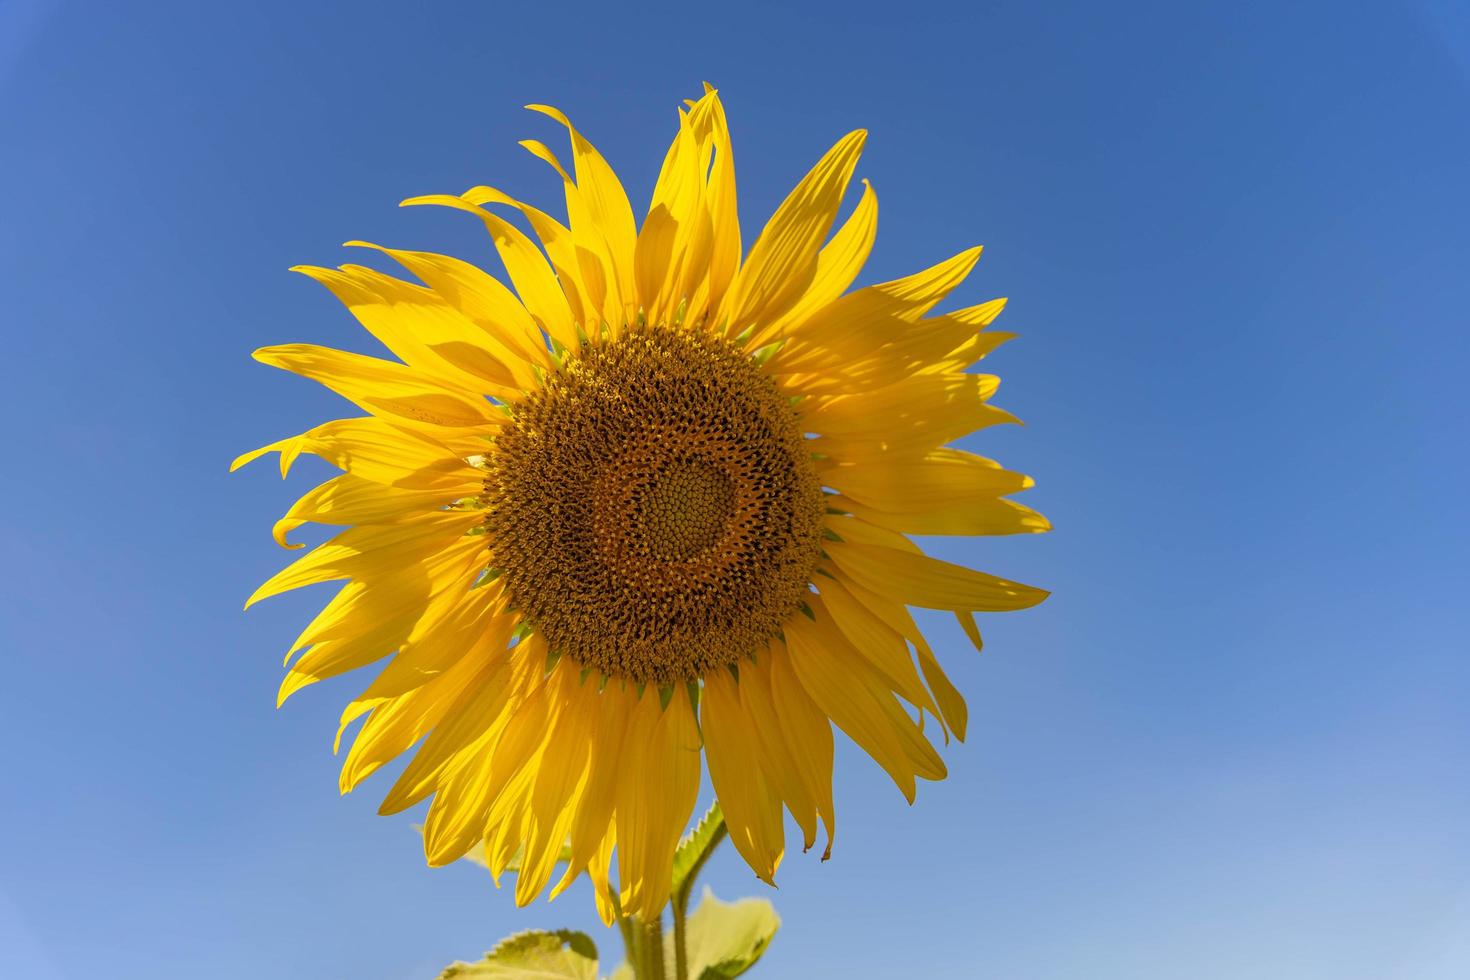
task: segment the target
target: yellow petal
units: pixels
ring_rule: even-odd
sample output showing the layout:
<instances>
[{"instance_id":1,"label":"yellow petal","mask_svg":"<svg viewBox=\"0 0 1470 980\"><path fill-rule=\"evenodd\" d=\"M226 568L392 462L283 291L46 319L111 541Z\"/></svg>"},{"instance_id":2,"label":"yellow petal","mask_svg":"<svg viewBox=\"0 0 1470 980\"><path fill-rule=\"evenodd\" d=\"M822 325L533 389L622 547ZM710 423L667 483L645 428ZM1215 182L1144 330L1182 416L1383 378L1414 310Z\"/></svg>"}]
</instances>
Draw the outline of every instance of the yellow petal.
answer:
<instances>
[{"instance_id":1,"label":"yellow petal","mask_svg":"<svg viewBox=\"0 0 1470 980\"><path fill-rule=\"evenodd\" d=\"M572 309L555 272L541 251L526 235L502 218L460 197L451 195L427 195L404 200L400 206L435 204L462 210L479 217L492 237L499 256L523 304L546 333L564 347L575 349L577 340Z\"/></svg>"},{"instance_id":2,"label":"yellow petal","mask_svg":"<svg viewBox=\"0 0 1470 980\"><path fill-rule=\"evenodd\" d=\"M576 184L589 219L605 238L623 297L631 299L635 294L632 276L637 232L633 213L626 194L614 171L600 154L575 128L563 113L553 107L531 104L528 109L545 114L566 127L571 138Z\"/></svg>"},{"instance_id":3,"label":"yellow petal","mask_svg":"<svg viewBox=\"0 0 1470 980\"><path fill-rule=\"evenodd\" d=\"M596 905L600 918L605 926L611 927L620 911L617 902L617 892L609 882L611 860L616 843L616 830L614 824L609 829L593 860L588 865L588 873L592 883Z\"/></svg>"},{"instance_id":4,"label":"yellow petal","mask_svg":"<svg viewBox=\"0 0 1470 980\"><path fill-rule=\"evenodd\" d=\"M281 706L291 695L316 682L364 667L391 654L413 626L412 617L381 623L378 628L360 635L324 641L311 647L297 659L278 688L277 707Z\"/></svg>"},{"instance_id":5,"label":"yellow petal","mask_svg":"<svg viewBox=\"0 0 1470 980\"><path fill-rule=\"evenodd\" d=\"M637 312L630 294L628 306L623 305L622 279L613 250L604 233L593 217L581 189L549 148L537 140L522 140L520 145L553 167L562 178L568 213L567 227L532 223L556 265L559 257L566 262L575 261L585 316L619 327L632 319ZM562 252L552 251L558 246L547 240L544 229L549 229L554 237L568 244Z\"/></svg>"},{"instance_id":6,"label":"yellow petal","mask_svg":"<svg viewBox=\"0 0 1470 980\"><path fill-rule=\"evenodd\" d=\"M467 190L461 197L474 205L497 204L519 210L530 223L554 269L575 321L587 327L590 334L603 320L616 327L621 316L608 314L615 306L616 283L611 278L605 244L601 240L578 235L551 216L492 187L482 185Z\"/></svg>"},{"instance_id":7,"label":"yellow petal","mask_svg":"<svg viewBox=\"0 0 1470 980\"><path fill-rule=\"evenodd\" d=\"M886 511L870 508L842 496L829 499L829 505L846 511L866 521L906 534L947 535L1003 535L1046 532L1052 529L1049 521L1035 510L1002 498L988 497L954 498L945 504L922 510Z\"/></svg>"},{"instance_id":8,"label":"yellow petal","mask_svg":"<svg viewBox=\"0 0 1470 980\"><path fill-rule=\"evenodd\" d=\"M786 645L797 677L814 702L885 770L911 803L915 796L915 776L937 780L945 776L944 764L912 719L903 711L887 684L846 641L822 612L813 621L798 615L785 628Z\"/></svg>"},{"instance_id":9,"label":"yellow petal","mask_svg":"<svg viewBox=\"0 0 1470 980\"><path fill-rule=\"evenodd\" d=\"M380 359L308 344L293 344L262 348L253 353L256 360L312 379L376 416L392 420L435 427L484 428L498 425L505 420L486 400L465 389L453 389L405 365Z\"/></svg>"},{"instance_id":10,"label":"yellow petal","mask_svg":"<svg viewBox=\"0 0 1470 980\"><path fill-rule=\"evenodd\" d=\"M779 374L834 368L902 338L914 324L965 279L982 253L977 246L911 276L858 290L822 307L788 332L788 342L770 359L770 370Z\"/></svg>"},{"instance_id":11,"label":"yellow petal","mask_svg":"<svg viewBox=\"0 0 1470 980\"><path fill-rule=\"evenodd\" d=\"M406 489L460 491L460 495L472 495L483 481L483 476L445 444L419 432L413 432L378 418L367 417L337 420L325 423L297 436L290 437L241 455L231 464L232 471L270 452L279 452L283 478L301 452L311 453L354 475L373 482Z\"/></svg>"},{"instance_id":12,"label":"yellow petal","mask_svg":"<svg viewBox=\"0 0 1470 980\"><path fill-rule=\"evenodd\" d=\"M435 792L440 773L458 757L480 743L491 746L511 715L540 685L542 667L532 656L495 661L493 675L483 683L467 688L424 741L380 806L379 813L384 815L400 812Z\"/></svg>"},{"instance_id":13,"label":"yellow petal","mask_svg":"<svg viewBox=\"0 0 1470 980\"><path fill-rule=\"evenodd\" d=\"M742 252L737 203L737 196L732 144L723 107L714 89L706 85L706 96L690 110L691 125L700 144L711 143L714 154L704 196L710 219L711 242L706 272L704 302L708 308L718 309L738 269Z\"/></svg>"},{"instance_id":14,"label":"yellow petal","mask_svg":"<svg viewBox=\"0 0 1470 980\"><path fill-rule=\"evenodd\" d=\"M818 466L823 483L848 497L875 508L888 511L911 512L946 505L956 498L1005 495L1025 490L1034 484L1026 475L1006 470L992 460L956 449L938 448L917 459L890 464L862 463L843 465L836 461L821 461Z\"/></svg>"},{"instance_id":15,"label":"yellow petal","mask_svg":"<svg viewBox=\"0 0 1470 980\"><path fill-rule=\"evenodd\" d=\"M818 821L816 801L794 756L811 751L809 745L792 743L784 732L775 704L771 680L773 652L763 651L755 657L740 664L738 688L740 707L749 722L758 747L759 764L771 790L790 811L803 832L803 849L808 849L815 843ZM830 724L822 716L819 720L830 743ZM783 648L778 655L788 657ZM812 713L820 715L819 711L812 706ZM831 811L823 811L824 819Z\"/></svg>"},{"instance_id":16,"label":"yellow petal","mask_svg":"<svg viewBox=\"0 0 1470 980\"><path fill-rule=\"evenodd\" d=\"M549 368L552 364L543 336L530 314L511 290L495 278L476 266L454 257L434 253L391 249L361 241L350 241L346 245L373 249L388 255L421 280L443 300L480 329L480 333L489 336L493 353L512 370L523 387L535 385L535 378L527 370L528 364ZM478 333L458 338L472 342L479 338ZM509 354L501 354L497 345L503 345Z\"/></svg>"},{"instance_id":17,"label":"yellow petal","mask_svg":"<svg viewBox=\"0 0 1470 980\"><path fill-rule=\"evenodd\" d=\"M571 854L565 874L550 892L553 898L571 884L584 868L593 867L611 834L610 827L616 801L616 792L621 770L622 747L635 701L624 685L613 683L591 700L596 726L588 769L588 780L569 832ZM608 864L605 855L601 860L600 895L605 890ZM585 683L591 685L593 681L590 677ZM600 879L593 873L594 883Z\"/></svg>"},{"instance_id":18,"label":"yellow petal","mask_svg":"<svg viewBox=\"0 0 1470 980\"><path fill-rule=\"evenodd\" d=\"M688 113L679 112L680 128L665 158L653 194L649 210L639 234L636 249L635 274L639 305L644 308L650 323L671 323L691 284L709 272L708 258L713 245L713 223L705 202L704 164L706 143L696 133Z\"/></svg>"},{"instance_id":19,"label":"yellow petal","mask_svg":"<svg viewBox=\"0 0 1470 980\"><path fill-rule=\"evenodd\" d=\"M941 712L942 720L961 742L965 740L968 712L965 701L943 670L929 645L906 607L900 603L863 588L838 571L836 577L853 597L860 601L866 608L911 643L916 651L925 680Z\"/></svg>"},{"instance_id":20,"label":"yellow petal","mask_svg":"<svg viewBox=\"0 0 1470 980\"><path fill-rule=\"evenodd\" d=\"M922 369L925 373L933 373L945 371L962 371L987 356L1001 345L1017 337L1018 334L1000 331L984 331L958 346L943 358Z\"/></svg>"},{"instance_id":21,"label":"yellow petal","mask_svg":"<svg viewBox=\"0 0 1470 980\"><path fill-rule=\"evenodd\" d=\"M949 374L916 376L870 393L815 399L803 403L802 420L807 431L825 435L880 439L895 430L908 431L927 426L952 432L952 424L940 426L933 416L947 410L960 418L959 410L976 408L993 395L998 386L998 378L989 375Z\"/></svg>"},{"instance_id":22,"label":"yellow petal","mask_svg":"<svg viewBox=\"0 0 1470 980\"><path fill-rule=\"evenodd\" d=\"M269 579L247 601L246 608L262 599L311 584L343 578L369 576L376 572L389 573L452 544L481 518L474 512L437 512L392 525L350 528L309 552Z\"/></svg>"},{"instance_id":23,"label":"yellow petal","mask_svg":"<svg viewBox=\"0 0 1470 980\"><path fill-rule=\"evenodd\" d=\"M1014 335L997 332L983 333L984 329L1002 312L1007 302L1006 298L1001 298L943 315L921 320L890 348L890 353L912 362L928 365L943 363L956 352L982 337L988 339L983 352L963 363L953 366L951 370L962 370L975 360Z\"/></svg>"},{"instance_id":24,"label":"yellow petal","mask_svg":"<svg viewBox=\"0 0 1470 980\"><path fill-rule=\"evenodd\" d=\"M302 496L274 526L273 535L280 546L294 548L303 546L287 544L286 537L291 531L309 522L331 525L356 525L397 523L415 516L440 510L459 496L458 489L420 491L392 488L349 473L345 473L320 485Z\"/></svg>"},{"instance_id":25,"label":"yellow petal","mask_svg":"<svg viewBox=\"0 0 1470 980\"><path fill-rule=\"evenodd\" d=\"M650 687L639 700L625 744L624 770L617 793L618 860L625 912L650 918L658 915L669 898L673 853L692 812L700 783L701 758L699 733L687 693L682 685L676 686L666 709L660 707L659 693Z\"/></svg>"},{"instance_id":26,"label":"yellow petal","mask_svg":"<svg viewBox=\"0 0 1470 980\"><path fill-rule=\"evenodd\" d=\"M920 680L905 640L871 612L834 578L823 577L818 584L821 598L816 601L823 605L840 632L859 653L881 674L892 689L915 706L938 716L939 710Z\"/></svg>"},{"instance_id":27,"label":"yellow petal","mask_svg":"<svg viewBox=\"0 0 1470 980\"><path fill-rule=\"evenodd\" d=\"M337 270L301 265L292 268L327 287L361 324L397 357L420 373L441 381L454 389L503 397L514 394L535 379L522 357L464 316L462 312L431 289L409 283L366 267L348 264Z\"/></svg>"},{"instance_id":28,"label":"yellow petal","mask_svg":"<svg viewBox=\"0 0 1470 980\"><path fill-rule=\"evenodd\" d=\"M840 569L866 588L908 605L947 610L964 609L993 612L1016 610L1036 605L1050 595L1046 591L1006 580L916 553L849 542L828 542L826 550Z\"/></svg>"},{"instance_id":29,"label":"yellow petal","mask_svg":"<svg viewBox=\"0 0 1470 980\"><path fill-rule=\"evenodd\" d=\"M765 775L761 748L754 721L743 707L737 683L727 670L717 670L706 676L699 710L712 786L721 804L732 843L760 880L774 885L773 878L784 853L781 802Z\"/></svg>"},{"instance_id":30,"label":"yellow petal","mask_svg":"<svg viewBox=\"0 0 1470 980\"><path fill-rule=\"evenodd\" d=\"M822 860L830 858L835 828L835 810L832 787L834 748L831 720L811 698L796 676L789 651L783 643L773 643L769 653L771 702L779 719L780 730L787 744L798 748L790 754L807 793L827 829L827 843Z\"/></svg>"},{"instance_id":31,"label":"yellow petal","mask_svg":"<svg viewBox=\"0 0 1470 980\"><path fill-rule=\"evenodd\" d=\"M863 193L853 212L819 253L814 278L805 293L787 312L769 324L755 331L748 345L749 349L757 349L777 337L785 336L793 326L802 324L815 313L838 299L857 277L869 255L876 236L878 211L876 195L868 181L863 180Z\"/></svg>"},{"instance_id":32,"label":"yellow petal","mask_svg":"<svg viewBox=\"0 0 1470 980\"><path fill-rule=\"evenodd\" d=\"M568 659L558 663L555 675L549 683L551 694L557 699L548 723L547 741L533 779L523 862L517 879L516 900L518 905L525 905L544 890L566 841L579 806L591 759L592 739L596 731L594 705L597 695L595 684L583 682L575 665Z\"/></svg>"},{"instance_id":33,"label":"yellow petal","mask_svg":"<svg viewBox=\"0 0 1470 980\"><path fill-rule=\"evenodd\" d=\"M444 581L410 564L408 572L399 571L373 584L379 587L354 594L357 601L351 604L350 615L342 615L331 627L311 629L313 647L292 664L278 692L278 707L292 694L310 684L365 665L398 649L399 655L383 673L393 678L402 674L403 649L416 638L440 630L459 604L479 569L460 563L457 580ZM387 602L374 607L372 616L365 615L367 601L386 596ZM369 689L376 695L378 688Z\"/></svg>"},{"instance_id":34,"label":"yellow petal","mask_svg":"<svg viewBox=\"0 0 1470 980\"><path fill-rule=\"evenodd\" d=\"M798 404L804 430L820 435L810 448L840 461L860 461L900 454L919 455L967 434L992 425L1018 422L1013 415L985 402L995 392L996 382L992 376L961 374L921 374L870 393L807 399Z\"/></svg>"},{"instance_id":35,"label":"yellow petal","mask_svg":"<svg viewBox=\"0 0 1470 980\"><path fill-rule=\"evenodd\" d=\"M520 624L519 614L502 612L508 600L494 585L477 589L469 587L479 570L471 565L459 581L441 589L432 597L430 606L399 646L397 654L361 696L366 699L383 699L400 696L436 679L453 668L465 657L487 660L505 657L513 630Z\"/></svg>"},{"instance_id":36,"label":"yellow petal","mask_svg":"<svg viewBox=\"0 0 1470 980\"><path fill-rule=\"evenodd\" d=\"M387 763L407 751L437 725L467 688L480 686L492 680L494 673L500 666L492 662L481 662L465 659L437 678L401 696L380 701L370 709L370 714L354 738L340 775L339 786L342 793L347 793ZM358 698L343 714L348 721L363 700Z\"/></svg>"},{"instance_id":37,"label":"yellow petal","mask_svg":"<svg viewBox=\"0 0 1470 980\"><path fill-rule=\"evenodd\" d=\"M845 136L833 146L781 204L760 235L734 281L718 323L728 323L729 332L739 334L752 324L758 325L775 320L793 306L815 280L818 254L832 225L867 135L860 129Z\"/></svg>"}]
</instances>

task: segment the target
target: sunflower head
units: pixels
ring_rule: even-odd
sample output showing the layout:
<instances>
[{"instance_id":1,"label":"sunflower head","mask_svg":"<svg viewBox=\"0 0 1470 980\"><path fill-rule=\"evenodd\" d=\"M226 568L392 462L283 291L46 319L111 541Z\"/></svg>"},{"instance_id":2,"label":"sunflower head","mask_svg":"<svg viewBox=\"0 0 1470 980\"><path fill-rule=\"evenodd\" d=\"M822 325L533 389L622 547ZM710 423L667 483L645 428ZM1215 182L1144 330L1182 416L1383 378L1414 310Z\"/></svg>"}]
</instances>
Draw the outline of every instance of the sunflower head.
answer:
<instances>
[{"instance_id":1,"label":"sunflower head","mask_svg":"<svg viewBox=\"0 0 1470 980\"><path fill-rule=\"evenodd\" d=\"M639 224L613 170L559 111L537 106L571 133L571 168L539 141L522 144L553 167L566 198L566 222L488 186L404 202L450 206L484 223L510 284L448 255L376 247L419 282L356 265L298 270L325 284L394 356L392 361L302 344L263 348L256 358L321 382L363 411L241 456L235 465L279 451L283 475L303 451L323 457L344 472L304 495L275 526L278 542L307 521L344 528L268 581L251 600L325 580L345 583L295 642L281 697L322 679L385 660L374 681L344 712L342 730L361 719L341 774L344 792L397 756L413 753L382 806L392 813L431 797L424 838L430 863L443 864L477 847L497 876L518 857L517 901L545 890L559 861L567 863L553 894L587 871L602 911L656 916L669 896L671 855L694 805L705 759L736 849L769 882L784 855L784 811L792 815L809 849L823 826L831 853L833 725L866 749L912 801L916 778L942 779L945 767L922 727L926 714L963 739L966 710L908 609L952 610L978 647L974 612L1026 608L1045 592L925 556L908 534L989 535L1047 530L1044 517L1006 498L1031 480L948 443L1013 417L990 404L997 379L968 369L1010 336L988 329L1004 301L930 315L979 258L975 248L903 279L850 291L876 234L876 198L870 186L833 232L865 135L842 137L785 199L747 252L741 245L732 143L715 91L683 108L645 218Z\"/></svg>"},{"instance_id":2,"label":"sunflower head","mask_svg":"<svg viewBox=\"0 0 1470 980\"><path fill-rule=\"evenodd\" d=\"M769 642L802 600L820 557L824 498L793 406L751 358L723 338L698 331L635 326L616 338L584 346L547 376L543 387L511 408L512 421L500 430L486 459L485 524L508 598L553 651L607 676L642 683L694 682L713 669L734 665Z\"/></svg>"}]
</instances>

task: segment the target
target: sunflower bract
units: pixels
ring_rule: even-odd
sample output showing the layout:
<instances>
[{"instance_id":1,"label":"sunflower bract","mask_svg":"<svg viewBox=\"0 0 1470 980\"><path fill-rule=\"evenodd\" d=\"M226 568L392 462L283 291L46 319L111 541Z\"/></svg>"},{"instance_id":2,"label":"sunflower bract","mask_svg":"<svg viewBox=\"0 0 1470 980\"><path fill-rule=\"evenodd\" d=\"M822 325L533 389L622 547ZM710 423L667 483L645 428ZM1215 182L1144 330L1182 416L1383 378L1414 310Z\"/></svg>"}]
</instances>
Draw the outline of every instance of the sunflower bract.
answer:
<instances>
[{"instance_id":1,"label":"sunflower bract","mask_svg":"<svg viewBox=\"0 0 1470 980\"><path fill-rule=\"evenodd\" d=\"M612 168L557 110L533 106L569 130L570 168L538 141L524 144L553 167L566 197L566 222L487 186L404 202L450 206L483 222L510 282L453 257L377 247L418 283L356 265L298 269L328 287L396 361L299 344L261 349L256 359L317 380L362 411L239 457L234 466L277 451L284 476L301 452L320 456L344 472L304 495L275 527L278 542L307 522L344 528L266 582L250 601L327 580L345 583L295 642L281 700L312 682L387 661L342 717L342 730L360 720L341 774L344 793L400 754L412 754L381 808L390 814L431 798L423 834L430 864L445 864L478 847L498 877L517 856L519 903L589 874L601 912L656 916L669 897L671 857L697 797L704 759L738 852L768 882L784 856L783 810L790 812L810 849L823 827L831 852L833 724L869 753L912 801L916 779L943 779L945 766L921 727L926 713L963 739L965 705L915 624L908 607L953 610L978 644L972 613L1027 608L1046 592L925 556L906 534L990 535L1047 531L1044 517L1006 498L1031 480L948 444L976 430L1015 419L989 403L997 380L966 370L1010 336L988 329L1004 301L929 315L976 263L976 248L901 280L849 291L872 247L878 206L871 186L834 231L866 134L841 138L783 202L747 252L741 247L732 146L718 94L711 89L684 110L641 227ZM569 866L552 881L565 847Z\"/></svg>"}]
</instances>

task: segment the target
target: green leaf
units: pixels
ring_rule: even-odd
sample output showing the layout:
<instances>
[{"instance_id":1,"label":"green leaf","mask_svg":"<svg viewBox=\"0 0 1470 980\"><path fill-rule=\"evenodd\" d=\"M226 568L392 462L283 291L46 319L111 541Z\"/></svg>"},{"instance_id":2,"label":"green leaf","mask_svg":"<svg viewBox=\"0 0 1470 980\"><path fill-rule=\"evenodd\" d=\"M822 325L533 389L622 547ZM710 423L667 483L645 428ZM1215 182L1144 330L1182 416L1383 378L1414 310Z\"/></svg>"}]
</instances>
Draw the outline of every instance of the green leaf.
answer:
<instances>
[{"instance_id":1,"label":"green leaf","mask_svg":"<svg viewBox=\"0 0 1470 980\"><path fill-rule=\"evenodd\" d=\"M723 837L724 823L722 811L717 800L694 829L680 842L674 856L672 876L672 893L676 894L683 888L691 873L700 867L714 845Z\"/></svg>"},{"instance_id":2,"label":"green leaf","mask_svg":"<svg viewBox=\"0 0 1470 980\"><path fill-rule=\"evenodd\" d=\"M688 917L686 927L686 949L688 956L688 976L694 980L728 980L741 975L761 958L780 926L780 919L769 900L749 897L732 903L722 902L706 887L699 907ZM666 957L671 964L674 958L671 935L666 937Z\"/></svg>"},{"instance_id":3,"label":"green leaf","mask_svg":"<svg viewBox=\"0 0 1470 980\"><path fill-rule=\"evenodd\" d=\"M517 934L502 941L480 961L473 963L456 962L442 972L437 980L596 980L598 963L596 946L586 933L568 930L558 930L554 932L530 931Z\"/></svg>"}]
</instances>

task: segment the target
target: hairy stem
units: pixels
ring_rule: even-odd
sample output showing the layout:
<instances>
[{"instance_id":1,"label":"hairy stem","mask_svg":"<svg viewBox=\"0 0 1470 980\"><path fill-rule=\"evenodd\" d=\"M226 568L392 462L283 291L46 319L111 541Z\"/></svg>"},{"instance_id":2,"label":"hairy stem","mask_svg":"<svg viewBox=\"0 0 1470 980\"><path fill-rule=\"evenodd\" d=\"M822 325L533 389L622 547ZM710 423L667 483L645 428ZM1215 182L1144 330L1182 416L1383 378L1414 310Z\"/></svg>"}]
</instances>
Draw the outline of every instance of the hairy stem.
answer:
<instances>
[{"instance_id":1,"label":"hairy stem","mask_svg":"<svg viewBox=\"0 0 1470 980\"><path fill-rule=\"evenodd\" d=\"M729 834L717 803L711 814L718 822L708 843L697 856L687 875L671 899L675 958L675 980L688 980L688 963L686 929L687 909L697 876L722 840Z\"/></svg>"},{"instance_id":2,"label":"hairy stem","mask_svg":"<svg viewBox=\"0 0 1470 980\"><path fill-rule=\"evenodd\" d=\"M641 940L644 951L646 973L639 973L639 980L665 980L666 975L665 968L662 920L661 917L639 923L643 929Z\"/></svg>"}]
</instances>

